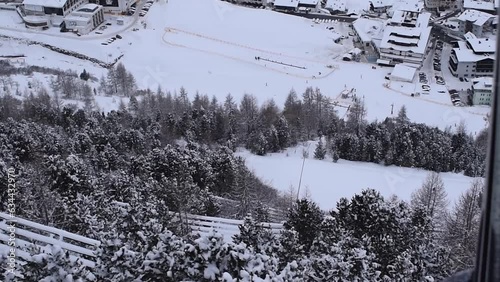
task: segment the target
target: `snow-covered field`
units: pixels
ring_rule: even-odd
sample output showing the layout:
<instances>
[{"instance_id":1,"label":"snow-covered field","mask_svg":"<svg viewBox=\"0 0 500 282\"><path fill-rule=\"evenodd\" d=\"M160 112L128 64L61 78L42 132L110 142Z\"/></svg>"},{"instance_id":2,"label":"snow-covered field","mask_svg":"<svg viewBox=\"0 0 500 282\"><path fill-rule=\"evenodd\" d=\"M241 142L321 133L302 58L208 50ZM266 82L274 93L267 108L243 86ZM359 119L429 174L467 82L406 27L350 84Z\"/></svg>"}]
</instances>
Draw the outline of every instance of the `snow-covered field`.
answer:
<instances>
[{"instance_id":1,"label":"snow-covered field","mask_svg":"<svg viewBox=\"0 0 500 282\"><path fill-rule=\"evenodd\" d=\"M123 54L122 62L136 76L139 87L156 89L159 84L165 89L174 90L183 87L193 95L196 91L217 96L221 101L228 92L238 99L245 93L255 94L260 102L273 98L281 106L291 88L301 93L307 86L318 87L325 94L335 99L344 88L355 88L358 96L364 96L368 111L367 119L386 119L394 105L394 115L402 105L406 105L409 117L413 120L444 128L465 121L469 130L474 133L485 126L484 116L490 108L458 108L453 106L446 95L437 93L439 86L431 83L432 94L413 98L409 94L415 91L415 85L392 83L389 89L383 86L385 76L392 68L372 69L370 64L341 61L341 55L352 49L351 37L338 44L333 43L333 31L327 30L326 26L335 26L334 32L347 36L350 28L344 23L315 24L310 20L266 10L241 7L217 0L169 0L155 3L147 15L130 28L140 28L121 32L123 38L107 46L101 45L108 38L93 33L86 36L78 37L49 30L45 34L22 33L19 24L6 24L16 21L17 13L0 10L0 34L15 36L59 46L107 62ZM18 42L6 44L3 39L0 52L29 54L27 63L45 66L51 65L80 71L85 68L98 77L106 71L90 62L58 54L38 46L20 46ZM363 7L368 5L368 1L350 1L351 5ZM263 59L276 61L295 66L286 66L270 62ZM112 35L118 28L115 22L110 28ZM1 29L5 25L20 31Z\"/></svg>"},{"instance_id":2,"label":"snow-covered field","mask_svg":"<svg viewBox=\"0 0 500 282\"><path fill-rule=\"evenodd\" d=\"M340 198L345 197L350 198L364 189L369 188L377 190L385 197L395 195L402 200L409 201L413 192L421 186L429 172L422 169L402 168L393 166L387 167L377 164L347 161L343 160L333 163L331 159L317 160L313 158L313 153L317 143L312 141L289 149L282 153L274 153L263 156L254 155L243 149L236 154L245 158L247 166L252 170L266 183L285 193L289 192L291 187L297 192L303 160L303 150L309 151L309 156L305 161L299 195L304 196L306 191L310 196L322 209L327 210L333 209ZM462 192L469 188L473 178L453 173L440 173L442 178L450 201L449 207L451 208Z\"/></svg>"}]
</instances>

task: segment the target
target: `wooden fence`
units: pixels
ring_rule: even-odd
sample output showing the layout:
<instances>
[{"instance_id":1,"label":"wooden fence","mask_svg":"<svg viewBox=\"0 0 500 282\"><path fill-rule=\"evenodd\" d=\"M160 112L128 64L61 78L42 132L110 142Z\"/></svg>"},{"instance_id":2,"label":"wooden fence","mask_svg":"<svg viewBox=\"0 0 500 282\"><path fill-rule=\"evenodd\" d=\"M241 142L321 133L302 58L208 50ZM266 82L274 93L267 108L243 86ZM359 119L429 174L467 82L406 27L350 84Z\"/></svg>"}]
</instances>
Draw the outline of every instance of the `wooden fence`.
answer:
<instances>
[{"instance_id":1,"label":"wooden fence","mask_svg":"<svg viewBox=\"0 0 500 282\"><path fill-rule=\"evenodd\" d=\"M214 230L222 234L227 241L230 241L233 235L239 234L239 226L245 222L242 220L238 220L204 216L188 214L186 214L184 220L186 220L193 231L193 233L198 233L205 234L210 232ZM274 234L278 236L283 228L283 224L277 223L259 223L262 227L269 230Z\"/></svg>"},{"instance_id":2,"label":"wooden fence","mask_svg":"<svg viewBox=\"0 0 500 282\"><path fill-rule=\"evenodd\" d=\"M6 253L12 247L8 244L14 239L16 250L16 257L26 261L31 260L31 255L27 250L30 246L35 245L41 247L42 253L50 253L53 245L59 246L70 253L70 257L74 259L78 258L86 265L90 267L95 267L95 250L100 245L99 241L95 240L59 229L53 227L47 226L17 217L12 217L8 214L0 213L0 253Z\"/></svg>"}]
</instances>

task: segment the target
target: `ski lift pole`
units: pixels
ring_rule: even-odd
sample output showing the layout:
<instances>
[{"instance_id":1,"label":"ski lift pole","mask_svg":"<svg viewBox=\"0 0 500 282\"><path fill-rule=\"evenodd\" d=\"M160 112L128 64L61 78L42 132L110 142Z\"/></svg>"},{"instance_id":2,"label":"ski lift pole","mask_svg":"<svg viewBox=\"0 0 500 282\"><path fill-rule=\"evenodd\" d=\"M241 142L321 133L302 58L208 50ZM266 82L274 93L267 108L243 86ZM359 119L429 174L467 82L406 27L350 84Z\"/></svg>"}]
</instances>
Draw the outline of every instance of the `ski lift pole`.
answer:
<instances>
[{"instance_id":1,"label":"ski lift pole","mask_svg":"<svg viewBox=\"0 0 500 282\"><path fill-rule=\"evenodd\" d=\"M302 178L303 172L304 167L306 158L305 157L305 153L303 156L303 161L302 165L301 170L299 181L297 195L297 202L299 199L300 191ZM309 150L310 144L310 142L307 147L307 150Z\"/></svg>"}]
</instances>

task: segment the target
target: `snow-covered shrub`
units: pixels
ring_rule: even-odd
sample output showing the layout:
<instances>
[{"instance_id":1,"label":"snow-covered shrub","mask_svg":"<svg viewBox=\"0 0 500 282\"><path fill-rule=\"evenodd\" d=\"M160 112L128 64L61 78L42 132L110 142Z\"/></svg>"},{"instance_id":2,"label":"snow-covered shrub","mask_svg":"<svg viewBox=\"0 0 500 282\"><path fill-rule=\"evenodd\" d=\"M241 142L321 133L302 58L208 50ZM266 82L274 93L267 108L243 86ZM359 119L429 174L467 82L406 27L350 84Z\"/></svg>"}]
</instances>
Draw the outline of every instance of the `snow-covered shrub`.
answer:
<instances>
[{"instance_id":1,"label":"snow-covered shrub","mask_svg":"<svg viewBox=\"0 0 500 282\"><path fill-rule=\"evenodd\" d=\"M22 272L23 278L15 281L29 281L52 282L60 281L69 282L96 281L96 278L89 267L82 262L79 258L70 256L70 254L59 246L53 245L49 253L43 253L39 247L30 248L31 258L22 268Z\"/></svg>"}]
</instances>

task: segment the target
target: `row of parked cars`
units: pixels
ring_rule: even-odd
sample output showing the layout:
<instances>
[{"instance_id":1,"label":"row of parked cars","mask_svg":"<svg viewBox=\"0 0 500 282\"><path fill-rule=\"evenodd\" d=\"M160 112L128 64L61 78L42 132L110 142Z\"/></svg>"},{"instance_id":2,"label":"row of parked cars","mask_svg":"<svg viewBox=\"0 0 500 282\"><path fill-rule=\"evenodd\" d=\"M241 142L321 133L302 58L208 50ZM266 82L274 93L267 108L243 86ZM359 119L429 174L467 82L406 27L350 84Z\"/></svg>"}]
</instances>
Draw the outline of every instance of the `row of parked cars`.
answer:
<instances>
[{"instance_id":1,"label":"row of parked cars","mask_svg":"<svg viewBox=\"0 0 500 282\"><path fill-rule=\"evenodd\" d=\"M437 71L441 71L441 53L443 46L443 42L439 40L436 43L436 49L434 55L433 62L434 70Z\"/></svg>"},{"instance_id":2,"label":"row of parked cars","mask_svg":"<svg viewBox=\"0 0 500 282\"><path fill-rule=\"evenodd\" d=\"M153 4L154 2L154 0L148 0L143 7L138 15L142 17L145 16ZM128 11L128 15L133 15L136 11L137 7L135 2L134 4L132 4Z\"/></svg>"},{"instance_id":3,"label":"row of parked cars","mask_svg":"<svg viewBox=\"0 0 500 282\"><path fill-rule=\"evenodd\" d=\"M152 0L148 0L144 6L143 7L139 15L142 17L144 17L147 13L153 4L155 2Z\"/></svg>"},{"instance_id":4,"label":"row of parked cars","mask_svg":"<svg viewBox=\"0 0 500 282\"><path fill-rule=\"evenodd\" d=\"M424 84L428 83L428 81L425 73L424 72L420 72L419 75L419 81L420 83L424 83Z\"/></svg>"},{"instance_id":5,"label":"row of parked cars","mask_svg":"<svg viewBox=\"0 0 500 282\"><path fill-rule=\"evenodd\" d=\"M122 36L118 35L115 36L109 39L105 42L101 43L101 45L108 45L112 43L116 40L118 39L122 39Z\"/></svg>"},{"instance_id":6,"label":"row of parked cars","mask_svg":"<svg viewBox=\"0 0 500 282\"><path fill-rule=\"evenodd\" d=\"M443 77L439 76L440 75L435 75L436 83L439 85L445 85L445 81L444 81Z\"/></svg>"},{"instance_id":7,"label":"row of parked cars","mask_svg":"<svg viewBox=\"0 0 500 282\"><path fill-rule=\"evenodd\" d=\"M453 90L449 90L451 100L454 106L465 106L465 105L461 100L457 90L451 89Z\"/></svg>"}]
</instances>

